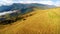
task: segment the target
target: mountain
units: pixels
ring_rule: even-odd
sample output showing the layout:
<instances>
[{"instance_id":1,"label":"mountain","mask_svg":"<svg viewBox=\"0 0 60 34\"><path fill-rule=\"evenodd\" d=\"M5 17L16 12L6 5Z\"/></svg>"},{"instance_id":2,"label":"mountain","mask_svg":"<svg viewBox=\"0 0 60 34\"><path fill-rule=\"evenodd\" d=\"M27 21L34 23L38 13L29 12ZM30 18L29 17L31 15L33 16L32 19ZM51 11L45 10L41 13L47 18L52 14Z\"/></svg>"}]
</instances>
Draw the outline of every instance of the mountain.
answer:
<instances>
[{"instance_id":1,"label":"mountain","mask_svg":"<svg viewBox=\"0 0 60 34\"><path fill-rule=\"evenodd\" d=\"M33 7L39 7L41 9L46 9L55 7L55 6L42 4L35 3L27 4L16 3L12 3L14 4L7 6L8 5L4 5L0 6L0 12L8 11L13 10L19 10L28 8Z\"/></svg>"},{"instance_id":2,"label":"mountain","mask_svg":"<svg viewBox=\"0 0 60 34\"><path fill-rule=\"evenodd\" d=\"M31 4L32 6L39 7L41 9L47 9L57 7L53 5L49 5L41 4L34 3L36 4Z\"/></svg>"},{"instance_id":3,"label":"mountain","mask_svg":"<svg viewBox=\"0 0 60 34\"><path fill-rule=\"evenodd\" d=\"M0 6L0 12L8 11L12 9L12 7L10 6L6 6L2 5L4 6Z\"/></svg>"}]
</instances>

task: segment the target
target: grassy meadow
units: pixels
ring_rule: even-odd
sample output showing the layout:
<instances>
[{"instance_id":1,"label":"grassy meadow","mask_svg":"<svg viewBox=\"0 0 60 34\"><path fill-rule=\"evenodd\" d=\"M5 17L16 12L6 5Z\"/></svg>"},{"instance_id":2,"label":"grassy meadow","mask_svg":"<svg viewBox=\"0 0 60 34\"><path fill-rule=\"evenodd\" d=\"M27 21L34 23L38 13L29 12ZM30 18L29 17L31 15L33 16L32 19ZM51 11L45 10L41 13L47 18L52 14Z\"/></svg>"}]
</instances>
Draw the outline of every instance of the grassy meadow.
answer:
<instances>
[{"instance_id":1,"label":"grassy meadow","mask_svg":"<svg viewBox=\"0 0 60 34\"><path fill-rule=\"evenodd\" d=\"M26 14L22 17L25 17L21 20L18 20L18 21L10 25L1 26L3 27L5 27L0 29L0 34L60 34L60 8L55 8L43 10L41 10L38 8L34 8L34 11ZM26 16L27 16L27 17L26 18Z\"/></svg>"}]
</instances>

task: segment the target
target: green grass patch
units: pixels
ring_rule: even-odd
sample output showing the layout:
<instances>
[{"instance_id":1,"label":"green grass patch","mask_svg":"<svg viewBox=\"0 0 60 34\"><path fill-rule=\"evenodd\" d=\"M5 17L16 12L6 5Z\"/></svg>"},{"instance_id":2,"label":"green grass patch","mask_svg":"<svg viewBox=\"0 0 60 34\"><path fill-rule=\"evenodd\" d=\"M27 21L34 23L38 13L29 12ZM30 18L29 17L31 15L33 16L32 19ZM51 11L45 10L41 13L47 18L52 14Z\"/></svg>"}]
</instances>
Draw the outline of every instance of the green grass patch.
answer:
<instances>
[{"instance_id":1,"label":"green grass patch","mask_svg":"<svg viewBox=\"0 0 60 34\"><path fill-rule=\"evenodd\" d=\"M50 11L52 12L48 12L49 19L50 18L60 18L60 14L59 16L56 12Z\"/></svg>"}]
</instances>

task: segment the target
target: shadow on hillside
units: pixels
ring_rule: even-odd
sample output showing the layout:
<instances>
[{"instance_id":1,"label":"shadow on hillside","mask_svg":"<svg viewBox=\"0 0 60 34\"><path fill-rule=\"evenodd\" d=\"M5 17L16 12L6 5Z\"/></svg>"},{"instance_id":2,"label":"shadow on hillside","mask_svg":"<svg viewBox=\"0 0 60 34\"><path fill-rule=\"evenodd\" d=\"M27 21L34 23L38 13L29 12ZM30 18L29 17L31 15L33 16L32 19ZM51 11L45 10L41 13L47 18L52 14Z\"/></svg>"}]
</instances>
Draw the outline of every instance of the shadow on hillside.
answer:
<instances>
[{"instance_id":1,"label":"shadow on hillside","mask_svg":"<svg viewBox=\"0 0 60 34\"><path fill-rule=\"evenodd\" d=\"M1 20L0 25L4 25L11 24L19 20L24 19L22 18L18 18L14 20L8 20L2 21Z\"/></svg>"},{"instance_id":2,"label":"shadow on hillside","mask_svg":"<svg viewBox=\"0 0 60 34\"><path fill-rule=\"evenodd\" d=\"M19 18L17 18L14 20L8 20L2 21L1 20L0 25L4 25L11 24L19 20L23 20L23 21L27 19L25 18L32 16L34 14L28 14L30 15L26 15Z\"/></svg>"},{"instance_id":3,"label":"shadow on hillside","mask_svg":"<svg viewBox=\"0 0 60 34\"><path fill-rule=\"evenodd\" d=\"M13 23L18 21L19 20L23 19L24 18L19 18L14 21L12 20L7 20L0 22L0 29L3 29L7 27L7 25L12 25Z\"/></svg>"},{"instance_id":4,"label":"shadow on hillside","mask_svg":"<svg viewBox=\"0 0 60 34\"><path fill-rule=\"evenodd\" d=\"M28 14L30 15L26 15L16 19L17 20L7 20L0 22L0 29L4 29L4 28L8 26L6 25L11 25L19 20L20 21L21 20L25 21L27 17L29 17L33 15L34 14Z\"/></svg>"}]
</instances>

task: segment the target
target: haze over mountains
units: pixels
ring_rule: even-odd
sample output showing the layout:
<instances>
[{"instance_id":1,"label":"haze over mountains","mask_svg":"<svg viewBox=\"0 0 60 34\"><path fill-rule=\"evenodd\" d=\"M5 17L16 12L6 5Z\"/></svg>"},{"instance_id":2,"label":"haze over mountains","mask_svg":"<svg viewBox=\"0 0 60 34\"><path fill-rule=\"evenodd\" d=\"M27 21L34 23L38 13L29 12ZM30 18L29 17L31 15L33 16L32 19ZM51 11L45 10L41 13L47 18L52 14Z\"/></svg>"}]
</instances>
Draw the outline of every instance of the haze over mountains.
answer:
<instances>
[{"instance_id":1,"label":"haze over mountains","mask_svg":"<svg viewBox=\"0 0 60 34\"><path fill-rule=\"evenodd\" d=\"M0 12L2 12L14 10L19 10L28 8L33 7L39 7L41 9L46 9L56 7L52 5L50 5L40 4L36 3L26 4L18 3L14 3L11 5L4 5L0 6Z\"/></svg>"}]
</instances>

